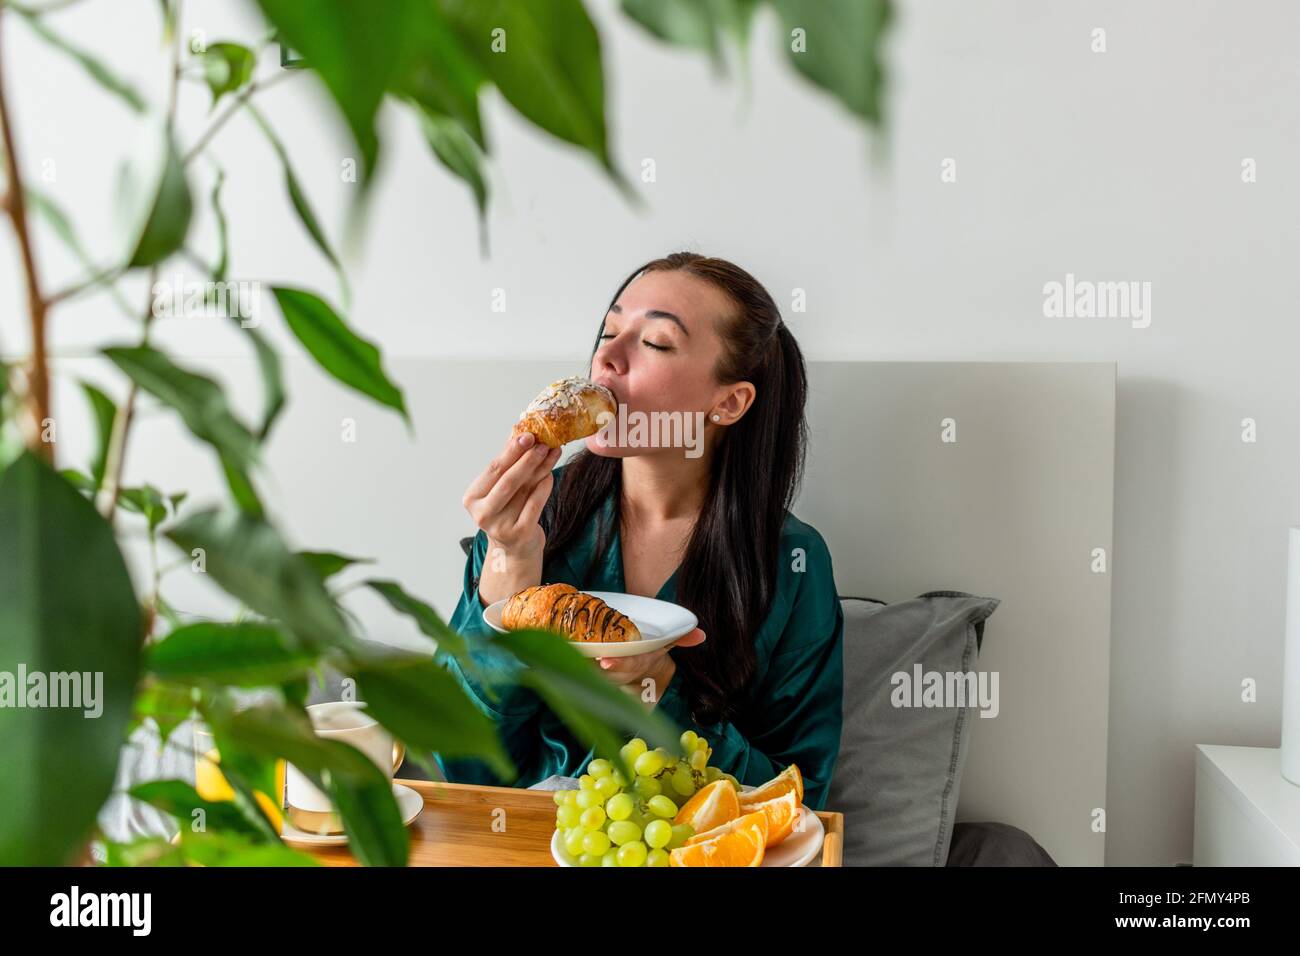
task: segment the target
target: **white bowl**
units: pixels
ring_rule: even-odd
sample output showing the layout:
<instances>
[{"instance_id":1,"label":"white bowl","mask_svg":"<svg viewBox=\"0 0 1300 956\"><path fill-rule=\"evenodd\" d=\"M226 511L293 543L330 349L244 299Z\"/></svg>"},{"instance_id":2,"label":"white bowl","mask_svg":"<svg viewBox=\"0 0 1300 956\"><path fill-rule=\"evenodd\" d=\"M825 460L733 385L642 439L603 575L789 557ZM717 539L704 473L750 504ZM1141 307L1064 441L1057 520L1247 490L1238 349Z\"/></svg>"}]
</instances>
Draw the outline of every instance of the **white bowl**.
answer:
<instances>
[{"instance_id":1,"label":"white bowl","mask_svg":"<svg viewBox=\"0 0 1300 956\"><path fill-rule=\"evenodd\" d=\"M817 858L822 846L825 830L820 818L806 806L801 806L802 832L798 827L780 844L767 850L759 867L805 867ZM556 828L551 841L551 853L560 867L579 867L578 861L569 855L562 842L562 832Z\"/></svg>"},{"instance_id":2,"label":"white bowl","mask_svg":"<svg viewBox=\"0 0 1300 956\"><path fill-rule=\"evenodd\" d=\"M616 643L570 642L580 653L591 658L618 658L651 652L671 643L694 630L698 625L698 618L687 609L671 602L618 592L586 591L633 620L645 639L639 641ZM483 612L485 622L497 632L507 633L507 629L501 626L501 614L507 599L502 599L486 607Z\"/></svg>"}]
</instances>

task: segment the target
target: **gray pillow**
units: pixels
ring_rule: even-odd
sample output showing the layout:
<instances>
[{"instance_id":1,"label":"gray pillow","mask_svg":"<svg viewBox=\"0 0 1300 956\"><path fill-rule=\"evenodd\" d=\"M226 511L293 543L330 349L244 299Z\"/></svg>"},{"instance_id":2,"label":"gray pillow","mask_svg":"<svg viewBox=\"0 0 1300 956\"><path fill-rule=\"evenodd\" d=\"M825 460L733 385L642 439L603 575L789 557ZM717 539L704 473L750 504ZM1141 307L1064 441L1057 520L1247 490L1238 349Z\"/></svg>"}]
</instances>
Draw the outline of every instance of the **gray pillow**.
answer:
<instances>
[{"instance_id":1,"label":"gray pillow","mask_svg":"<svg viewBox=\"0 0 1300 956\"><path fill-rule=\"evenodd\" d=\"M964 706L894 706L895 674L905 674L911 683L918 663L923 675L935 671L945 675L974 672L982 639L983 624L1001 601L955 591L933 591L911 600L887 604L861 598L841 597L845 620L843 649L844 679L842 743L826 806L845 813L843 860L845 866L944 866L947 860L971 720L976 716L979 701L967 698Z\"/></svg>"}]
</instances>

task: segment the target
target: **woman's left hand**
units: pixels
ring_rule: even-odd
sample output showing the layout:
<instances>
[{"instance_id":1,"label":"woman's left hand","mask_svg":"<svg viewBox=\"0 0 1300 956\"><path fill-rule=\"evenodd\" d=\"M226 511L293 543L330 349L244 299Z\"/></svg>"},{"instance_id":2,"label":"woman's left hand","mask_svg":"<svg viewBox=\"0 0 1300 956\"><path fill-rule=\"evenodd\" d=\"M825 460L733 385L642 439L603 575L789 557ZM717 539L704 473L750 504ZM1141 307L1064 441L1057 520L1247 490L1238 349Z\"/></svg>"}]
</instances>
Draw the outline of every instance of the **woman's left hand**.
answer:
<instances>
[{"instance_id":1,"label":"woman's left hand","mask_svg":"<svg viewBox=\"0 0 1300 956\"><path fill-rule=\"evenodd\" d=\"M649 653L616 658L602 657L595 659L602 672L614 683L625 686L630 692L640 693L642 680L649 678L655 681L655 699L661 696L675 672L675 665L668 653L673 646L689 647L700 644L706 639L703 629L697 628L672 643Z\"/></svg>"}]
</instances>

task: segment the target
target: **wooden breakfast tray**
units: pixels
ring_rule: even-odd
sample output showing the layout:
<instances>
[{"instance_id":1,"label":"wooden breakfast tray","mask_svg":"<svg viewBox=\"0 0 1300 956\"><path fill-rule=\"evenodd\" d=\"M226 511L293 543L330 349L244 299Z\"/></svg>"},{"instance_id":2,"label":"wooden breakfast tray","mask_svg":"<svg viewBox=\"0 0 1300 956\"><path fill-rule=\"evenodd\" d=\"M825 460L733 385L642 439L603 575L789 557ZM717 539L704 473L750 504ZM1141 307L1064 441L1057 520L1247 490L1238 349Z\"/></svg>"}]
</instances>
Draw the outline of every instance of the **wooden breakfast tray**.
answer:
<instances>
[{"instance_id":1,"label":"wooden breakfast tray","mask_svg":"<svg viewBox=\"0 0 1300 956\"><path fill-rule=\"evenodd\" d=\"M557 866L549 849L554 828L555 810L552 791L461 784L397 778L398 782L419 792L425 799L425 809L411 825L410 866ZM816 811L826 830L822 852L812 865L841 867L843 815L837 812ZM328 866L357 866L357 862L346 846L302 848Z\"/></svg>"}]
</instances>

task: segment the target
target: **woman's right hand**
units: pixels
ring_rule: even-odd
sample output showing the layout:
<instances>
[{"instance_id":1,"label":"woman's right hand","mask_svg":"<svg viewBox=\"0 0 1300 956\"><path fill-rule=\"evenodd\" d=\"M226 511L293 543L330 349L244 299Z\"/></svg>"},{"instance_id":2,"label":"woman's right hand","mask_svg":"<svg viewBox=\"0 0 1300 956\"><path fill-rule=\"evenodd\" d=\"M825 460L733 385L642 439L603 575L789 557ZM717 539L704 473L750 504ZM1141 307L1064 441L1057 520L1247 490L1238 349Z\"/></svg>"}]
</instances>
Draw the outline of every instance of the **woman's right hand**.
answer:
<instances>
[{"instance_id":1,"label":"woman's right hand","mask_svg":"<svg viewBox=\"0 0 1300 956\"><path fill-rule=\"evenodd\" d=\"M477 527L485 532L491 546L503 549L508 555L531 557L541 554L545 544L545 533L539 522L540 515L553 487L552 468L560 456L561 448L552 449L538 442L531 433L524 433L517 438L512 434L503 449L471 483L463 496L463 504Z\"/></svg>"}]
</instances>

